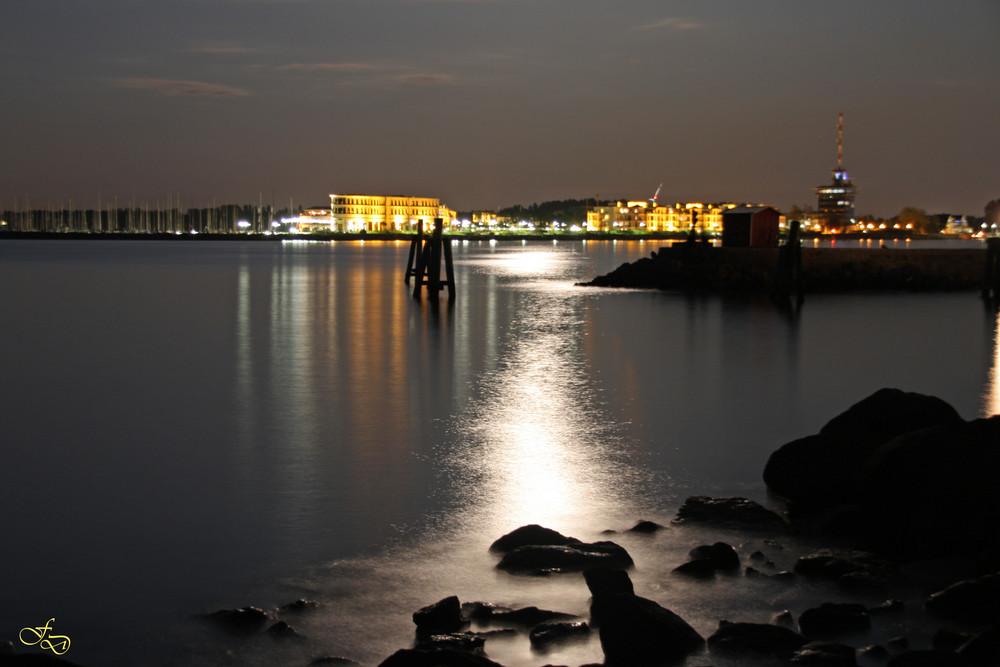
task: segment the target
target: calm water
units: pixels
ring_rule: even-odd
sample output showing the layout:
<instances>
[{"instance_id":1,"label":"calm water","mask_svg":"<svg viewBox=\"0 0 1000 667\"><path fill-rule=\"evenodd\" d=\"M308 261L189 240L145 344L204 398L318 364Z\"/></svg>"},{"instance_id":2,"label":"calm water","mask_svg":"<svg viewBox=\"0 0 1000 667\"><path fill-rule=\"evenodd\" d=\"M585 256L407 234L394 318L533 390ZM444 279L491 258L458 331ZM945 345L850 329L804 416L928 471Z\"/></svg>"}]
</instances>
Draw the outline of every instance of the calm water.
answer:
<instances>
[{"instance_id":1,"label":"calm water","mask_svg":"<svg viewBox=\"0 0 1000 667\"><path fill-rule=\"evenodd\" d=\"M0 439L5 473L0 489L0 637L17 641L18 629L55 618L55 629L73 640L67 657L86 665L166 664L307 664L314 656L339 653L371 665L412 641L411 611L448 595L586 614L588 592L577 576L531 581L497 574L486 549L492 540L519 525L536 522L588 540L646 517L665 523L692 492L768 499L759 475L771 450L815 430L833 415L884 385L936 394L969 419L998 411L996 322L975 294L811 296L794 319L763 301L573 287L658 248L657 242L468 242L454 245L458 293L453 309L413 300L402 280L408 243L70 242L3 241L0 245ZM673 608L707 635L729 610L715 609L710 585L695 591L663 585L660 568L678 565L699 534L677 531L655 544L621 536L637 559L636 590ZM192 614L252 604L270 609L301 596L321 601L323 610L290 622L310 639L300 643L228 637ZM525 637L488 644L489 655L508 665L544 665L555 658L532 653ZM596 639L560 652L557 662L601 661ZM767 613L757 591L741 607L746 616Z\"/></svg>"}]
</instances>

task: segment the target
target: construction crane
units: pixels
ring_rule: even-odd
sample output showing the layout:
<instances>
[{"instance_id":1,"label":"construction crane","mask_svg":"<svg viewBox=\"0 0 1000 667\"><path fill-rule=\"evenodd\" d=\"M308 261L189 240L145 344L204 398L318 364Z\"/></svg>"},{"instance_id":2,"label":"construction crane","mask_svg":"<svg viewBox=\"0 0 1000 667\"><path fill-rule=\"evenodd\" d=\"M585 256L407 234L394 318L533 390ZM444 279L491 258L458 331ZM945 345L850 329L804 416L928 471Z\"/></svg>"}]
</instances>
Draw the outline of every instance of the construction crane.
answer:
<instances>
[{"instance_id":1,"label":"construction crane","mask_svg":"<svg viewBox=\"0 0 1000 667\"><path fill-rule=\"evenodd\" d=\"M658 196L662 188L663 183L661 182L657 188L653 196L650 200L650 201L654 203L654 206L658 201Z\"/></svg>"}]
</instances>

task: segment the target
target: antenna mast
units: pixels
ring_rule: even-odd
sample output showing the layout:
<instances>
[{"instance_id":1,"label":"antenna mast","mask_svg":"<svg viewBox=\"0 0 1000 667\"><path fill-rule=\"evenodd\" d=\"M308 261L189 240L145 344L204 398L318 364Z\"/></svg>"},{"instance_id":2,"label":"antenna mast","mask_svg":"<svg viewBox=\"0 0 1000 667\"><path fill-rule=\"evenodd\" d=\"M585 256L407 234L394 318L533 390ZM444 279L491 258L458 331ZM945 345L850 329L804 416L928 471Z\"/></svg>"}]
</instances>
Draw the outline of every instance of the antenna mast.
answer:
<instances>
[{"instance_id":1,"label":"antenna mast","mask_svg":"<svg viewBox=\"0 0 1000 667\"><path fill-rule=\"evenodd\" d=\"M837 150L838 148L837 157L837 170L842 172L842 150L843 128L843 112L840 112L838 118L838 131Z\"/></svg>"}]
</instances>

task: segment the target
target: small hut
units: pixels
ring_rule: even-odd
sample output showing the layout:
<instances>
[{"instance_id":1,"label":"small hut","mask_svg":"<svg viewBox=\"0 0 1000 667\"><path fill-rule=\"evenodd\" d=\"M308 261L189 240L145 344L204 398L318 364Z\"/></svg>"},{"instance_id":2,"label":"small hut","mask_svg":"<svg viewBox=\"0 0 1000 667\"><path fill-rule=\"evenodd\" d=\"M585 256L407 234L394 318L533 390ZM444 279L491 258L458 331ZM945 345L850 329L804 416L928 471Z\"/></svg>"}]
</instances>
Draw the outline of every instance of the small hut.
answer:
<instances>
[{"instance_id":1,"label":"small hut","mask_svg":"<svg viewBox=\"0 0 1000 667\"><path fill-rule=\"evenodd\" d=\"M722 219L722 247L778 247L780 213L772 207L762 206L744 206L730 209L723 212Z\"/></svg>"}]
</instances>

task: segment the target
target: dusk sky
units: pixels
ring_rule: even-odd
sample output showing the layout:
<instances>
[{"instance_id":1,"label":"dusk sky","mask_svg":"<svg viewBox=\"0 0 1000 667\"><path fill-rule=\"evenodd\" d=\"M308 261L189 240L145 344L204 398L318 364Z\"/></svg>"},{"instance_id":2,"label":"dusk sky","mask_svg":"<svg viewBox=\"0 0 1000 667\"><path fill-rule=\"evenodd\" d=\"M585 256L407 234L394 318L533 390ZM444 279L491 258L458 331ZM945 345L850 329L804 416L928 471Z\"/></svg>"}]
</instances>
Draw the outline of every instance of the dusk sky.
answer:
<instances>
[{"instance_id":1,"label":"dusk sky","mask_svg":"<svg viewBox=\"0 0 1000 667\"><path fill-rule=\"evenodd\" d=\"M438 197L454 210L485 209L565 198L649 198L662 182L660 201L732 201L815 206L814 186L826 184L836 163L836 114L845 113L844 165L858 187L857 214L893 215L906 205L937 212L982 215L984 203L1000 195L1000 0L696 0L0 0L0 209L69 202L81 209L115 197L150 204L180 195L182 207L273 199L277 205L329 205L329 193L393 194Z\"/></svg>"}]
</instances>

